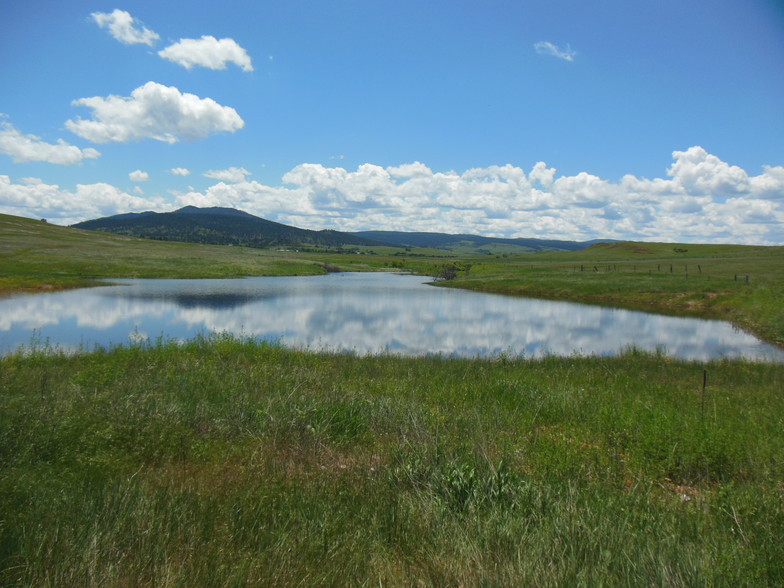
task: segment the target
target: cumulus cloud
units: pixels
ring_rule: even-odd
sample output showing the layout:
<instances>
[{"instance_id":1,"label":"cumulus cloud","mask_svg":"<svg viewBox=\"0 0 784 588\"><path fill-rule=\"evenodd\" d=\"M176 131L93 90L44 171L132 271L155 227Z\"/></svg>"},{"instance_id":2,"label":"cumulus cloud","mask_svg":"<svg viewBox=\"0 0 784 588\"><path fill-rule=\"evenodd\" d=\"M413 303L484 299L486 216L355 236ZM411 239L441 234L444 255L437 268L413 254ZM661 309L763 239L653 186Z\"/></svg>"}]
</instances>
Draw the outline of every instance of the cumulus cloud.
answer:
<instances>
[{"instance_id":1,"label":"cumulus cloud","mask_svg":"<svg viewBox=\"0 0 784 588\"><path fill-rule=\"evenodd\" d=\"M541 41L534 44L535 51L540 54L553 56L566 61L573 62L575 57L577 56L577 52L571 49L568 43L565 49L563 49L552 43L547 41Z\"/></svg>"},{"instance_id":2,"label":"cumulus cloud","mask_svg":"<svg viewBox=\"0 0 784 588\"><path fill-rule=\"evenodd\" d=\"M180 167L176 167L178 168L173 168L169 170L171 174L179 176L187 176L191 173L189 169Z\"/></svg>"},{"instance_id":3,"label":"cumulus cloud","mask_svg":"<svg viewBox=\"0 0 784 588\"><path fill-rule=\"evenodd\" d=\"M125 44L145 44L151 46L159 39L159 35L153 31L145 27L127 11L116 9L110 13L104 13L96 12L91 14L92 18L101 28L108 29L111 35L117 40Z\"/></svg>"},{"instance_id":4,"label":"cumulus cloud","mask_svg":"<svg viewBox=\"0 0 784 588\"><path fill-rule=\"evenodd\" d=\"M60 139L55 144L47 143L37 136L32 134L23 134L8 122L2 121L0 125L0 152L10 156L14 162L19 163L37 161L65 165L71 165L80 163L85 159L94 159L100 157L100 152L92 148L81 149Z\"/></svg>"},{"instance_id":5,"label":"cumulus cloud","mask_svg":"<svg viewBox=\"0 0 784 588\"><path fill-rule=\"evenodd\" d=\"M544 162L537 162L532 169L529 175L529 177L533 183L538 182L543 188L550 188L553 184L556 171L556 168L548 168Z\"/></svg>"},{"instance_id":6,"label":"cumulus cloud","mask_svg":"<svg viewBox=\"0 0 784 588\"><path fill-rule=\"evenodd\" d=\"M407 178L426 177L431 175L432 171L424 164L420 162L415 162L411 164L405 164L398 166L392 166L387 168L387 172L392 176L398 178Z\"/></svg>"},{"instance_id":7,"label":"cumulus cloud","mask_svg":"<svg viewBox=\"0 0 784 588\"><path fill-rule=\"evenodd\" d=\"M138 182L144 182L149 180L149 173L141 170L136 170L128 174L131 181Z\"/></svg>"},{"instance_id":8,"label":"cumulus cloud","mask_svg":"<svg viewBox=\"0 0 784 588\"><path fill-rule=\"evenodd\" d=\"M158 52L159 56L191 70L195 65L215 70L225 70L228 63L233 63L246 72L253 71L251 59L245 49L240 46L237 42L230 38L217 39L212 36L203 36L199 39L182 39L178 42L173 44Z\"/></svg>"},{"instance_id":9,"label":"cumulus cloud","mask_svg":"<svg viewBox=\"0 0 784 588\"><path fill-rule=\"evenodd\" d=\"M26 178L19 183L13 183L8 175L0 175L0 213L33 218L46 218L58 224L71 224L84 220L128 212L138 212L151 209L163 210L169 207L161 198L148 198L131 195L109 184L103 183L84 185L80 184L73 190L64 189L55 184L47 184L36 178Z\"/></svg>"},{"instance_id":10,"label":"cumulus cloud","mask_svg":"<svg viewBox=\"0 0 784 588\"><path fill-rule=\"evenodd\" d=\"M673 155L676 161L668 171L668 175L677 180L678 184L690 194L698 194L709 193L719 196L724 196L740 194L748 190L749 177L743 168L729 165L699 146L695 146L685 151L676 151Z\"/></svg>"},{"instance_id":11,"label":"cumulus cloud","mask_svg":"<svg viewBox=\"0 0 784 588\"><path fill-rule=\"evenodd\" d=\"M300 164L283 176L283 186L272 187L253 181L221 182L201 192L192 191L177 196L177 205L228 206L239 208L268 219L306 228L319 229L328 228L347 231L373 229L465 233L504 237L534 237L579 240L602 238L672 241L784 244L784 167L765 167L760 175L750 176L745 170L727 163L698 146L672 153L673 161L665 177L649 179L627 174L617 183L586 172L557 177L556 170L539 161L529 172L511 165L471 169L464 172L436 172L421 162L387 167L365 164L353 171L316 164Z\"/></svg>"},{"instance_id":12,"label":"cumulus cloud","mask_svg":"<svg viewBox=\"0 0 784 588\"><path fill-rule=\"evenodd\" d=\"M204 190L175 193L173 203L133 196L106 184L79 186L72 192L29 178L12 184L7 176L0 176L0 212L25 216L82 220L121 212L170 209L187 205L234 207L274 221L304 228L352 231L375 229L476 234L501 237L533 237L573 240L604 238L682 242L784 244L784 166L766 166L757 176L724 161L699 146L673 152L671 166L653 179L628 175L614 182L586 172L563 176L541 161L528 171L513 165L479 167L459 173L454 171L438 172L419 162L387 167L364 163L354 170L309 163L298 165L285 174L280 185L270 186L247 179L248 171L238 167L236 175L218 175L233 170L218 170L213 177L218 182Z\"/></svg>"},{"instance_id":13,"label":"cumulus cloud","mask_svg":"<svg viewBox=\"0 0 784 588\"><path fill-rule=\"evenodd\" d=\"M204 177L232 183L243 182L251 172L241 167L230 167L223 170L210 170L204 173Z\"/></svg>"},{"instance_id":14,"label":"cumulus cloud","mask_svg":"<svg viewBox=\"0 0 784 588\"><path fill-rule=\"evenodd\" d=\"M96 143L136 141L147 138L174 144L181 139L192 140L202 139L215 132L233 132L244 127L244 122L235 109L221 105L209 98L201 98L191 93L182 93L175 87L166 86L151 81L133 91L129 97L111 95L107 97L93 97L77 99L71 104L92 109L92 118L85 120L79 117L66 121L66 128L79 136Z\"/></svg>"}]
</instances>

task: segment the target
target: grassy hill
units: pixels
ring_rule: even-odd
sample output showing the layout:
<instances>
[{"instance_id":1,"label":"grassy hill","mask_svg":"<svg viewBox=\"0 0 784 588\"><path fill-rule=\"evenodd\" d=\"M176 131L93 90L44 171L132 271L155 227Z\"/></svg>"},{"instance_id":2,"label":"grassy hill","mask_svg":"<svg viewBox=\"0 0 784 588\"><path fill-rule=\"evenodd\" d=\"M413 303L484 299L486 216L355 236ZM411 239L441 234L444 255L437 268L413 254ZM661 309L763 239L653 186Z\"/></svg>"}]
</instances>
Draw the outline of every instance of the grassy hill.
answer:
<instances>
[{"instance_id":1,"label":"grassy hill","mask_svg":"<svg viewBox=\"0 0 784 588\"><path fill-rule=\"evenodd\" d=\"M35 220L0 214L0 292L62 288L91 284L92 279L118 277L235 277L251 275L294 275L324 273L324 267L315 260L296 257L292 254L267 250L155 241L102 232L63 227Z\"/></svg>"},{"instance_id":2,"label":"grassy hill","mask_svg":"<svg viewBox=\"0 0 784 588\"><path fill-rule=\"evenodd\" d=\"M373 240L331 230L314 231L292 227L264 219L236 209L215 207L205 208L187 206L174 212L164 213L149 212L133 214L124 214L81 222L74 225L75 228L102 231L150 239L208 244L254 247L287 246L293 247L316 246L338 247L349 245L378 245Z\"/></svg>"},{"instance_id":3,"label":"grassy hill","mask_svg":"<svg viewBox=\"0 0 784 588\"><path fill-rule=\"evenodd\" d=\"M301 249L330 248L334 249L383 246L404 249L420 248L440 250L462 255L482 254L487 255L528 253L542 251L565 251L582 249L598 241L581 242L558 240L493 238L473 235L455 235L439 233L417 233L386 231L370 231L347 233L332 230L312 231L270 221L233 208L202 208L187 206L176 211L168 213L147 212L122 214L78 223L73 227L159 240L243 246L260 248L278 246L292 247Z\"/></svg>"},{"instance_id":4,"label":"grassy hill","mask_svg":"<svg viewBox=\"0 0 784 588\"><path fill-rule=\"evenodd\" d=\"M512 239L488 237L464 234L452 234L420 232L373 231L364 231L351 233L357 236L384 243L400 245L411 247L424 247L442 249L464 254L506 254L527 253L545 251L575 251L580 250L600 241L590 241L584 242L560 240L550 240L530 238L516 238Z\"/></svg>"}]
</instances>

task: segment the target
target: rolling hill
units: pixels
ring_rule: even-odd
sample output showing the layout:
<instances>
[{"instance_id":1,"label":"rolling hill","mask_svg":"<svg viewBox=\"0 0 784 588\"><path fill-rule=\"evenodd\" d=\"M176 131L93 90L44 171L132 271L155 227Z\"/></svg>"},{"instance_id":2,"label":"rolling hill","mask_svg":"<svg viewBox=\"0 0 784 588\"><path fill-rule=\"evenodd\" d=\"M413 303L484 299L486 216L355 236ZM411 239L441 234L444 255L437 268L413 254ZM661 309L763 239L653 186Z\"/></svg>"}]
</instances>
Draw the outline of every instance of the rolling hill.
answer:
<instances>
[{"instance_id":1,"label":"rolling hill","mask_svg":"<svg viewBox=\"0 0 784 588\"><path fill-rule=\"evenodd\" d=\"M365 231L352 233L353 235L388 244L400 245L410 247L426 247L449 250L457 252L465 252L466 248L472 249L477 253L489 253L510 252L563 251L573 251L580 250L600 242L607 242L607 240L595 240L583 242L558 240L547 240L532 238L496 238L465 234L423 233L417 233L386 231Z\"/></svg>"},{"instance_id":2,"label":"rolling hill","mask_svg":"<svg viewBox=\"0 0 784 588\"><path fill-rule=\"evenodd\" d=\"M377 246L381 244L366 238L331 230L315 231L297 228L267 220L236 209L215 207L205 208L187 206L176 211L165 213L148 212L123 214L86 221L72 225L76 228L101 231L151 239L211 244L257 247L284 246L301 246L336 247L348 245Z\"/></svg>"},{"instance_id":3,"label":"rolling hill","mask_svg":"<svg viewBox=\"0 0 784 588\"><path fill-rule=\"evenodd\" d=\"M339 248L357 246L381 246L405 248L416 247L440 249L462 254L482 253L487 254L516 253L528 253L540 251L574 251L583 249L602 240L583 242L529 238L506 239L464 234L383 231L343 232L331 230L316 231L298 228L267 220L237 209L216 207L206 208L187 206L176 211L164 213L148 212L122 214L86 221L72 225L76 228L101 231L158 240L255 247L259 248L279 246Z\"/></svg>"}]
</instances>

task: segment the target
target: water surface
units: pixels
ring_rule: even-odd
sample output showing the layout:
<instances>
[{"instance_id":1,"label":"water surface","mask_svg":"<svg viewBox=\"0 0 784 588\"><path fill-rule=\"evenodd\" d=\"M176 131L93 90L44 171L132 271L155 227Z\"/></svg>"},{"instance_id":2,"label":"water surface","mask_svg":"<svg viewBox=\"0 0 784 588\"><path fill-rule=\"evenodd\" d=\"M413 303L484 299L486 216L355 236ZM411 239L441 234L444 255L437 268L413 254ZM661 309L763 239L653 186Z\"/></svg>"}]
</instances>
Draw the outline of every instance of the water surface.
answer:
<instances>
[{"instance_id":1,"label":"water surface","mask_svg":"<svg viewBox=\"0 0 784 588\"><path fill-rule=\"evenodd\" d=\"M38 341L68 350L163 339L187 339L199 334L226 332L281 343L290 347L353 352L360 354L391 353L406 355L440 354L464 357L507 355L537 357L548 354L613 356L632 346L688 359L735 358L784 361L784 352L725 322L674 317L610 308L471 292L427 286L428 278L387 273L341 273L326 276L191 280L116 280L117 285L49 293L16 296L0 300L0 353L7 353Z\"/></svg>"}]
</instances>

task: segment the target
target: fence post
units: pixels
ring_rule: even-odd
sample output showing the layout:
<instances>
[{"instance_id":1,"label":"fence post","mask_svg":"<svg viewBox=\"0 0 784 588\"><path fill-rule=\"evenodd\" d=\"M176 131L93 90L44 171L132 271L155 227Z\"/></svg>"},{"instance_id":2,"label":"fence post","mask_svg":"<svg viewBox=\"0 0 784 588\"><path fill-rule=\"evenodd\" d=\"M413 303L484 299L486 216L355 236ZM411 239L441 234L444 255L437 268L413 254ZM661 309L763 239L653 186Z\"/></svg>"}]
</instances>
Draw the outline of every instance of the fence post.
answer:
<instances>
[{"instance_id":1,"label":"fence post","mask_svg":"<svg viewBox=\"0 0 784 588\"><path fill-rule=\"evenodd\" d=\"M704 417L705 403L706 390L707 382L707 369L703 369L703 381L701 397L701 417Z\"/></svg>"}]
</instances>

